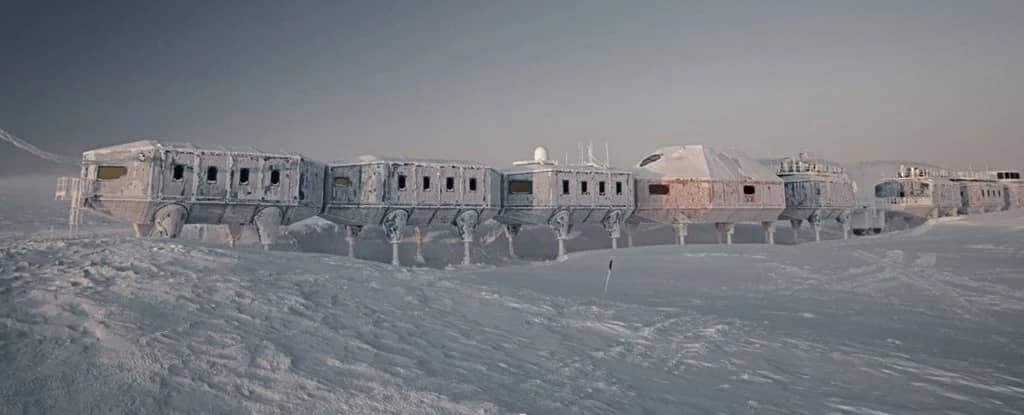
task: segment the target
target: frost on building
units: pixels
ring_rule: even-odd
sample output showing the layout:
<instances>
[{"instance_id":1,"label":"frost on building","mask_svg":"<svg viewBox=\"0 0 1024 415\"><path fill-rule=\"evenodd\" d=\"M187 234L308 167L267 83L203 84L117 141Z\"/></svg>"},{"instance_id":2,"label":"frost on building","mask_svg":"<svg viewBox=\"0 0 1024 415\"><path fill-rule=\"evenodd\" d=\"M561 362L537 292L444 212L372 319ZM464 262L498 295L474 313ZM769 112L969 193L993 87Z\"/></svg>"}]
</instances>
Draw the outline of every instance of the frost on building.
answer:
<instances>
[{"instance_id":1,"label":"frost on building","mask_svg":"<svg viewBox=\"0 0 1024 415\"><path fill-rule=\"evenodd\" d=\"M1021 172L1017 171L993 171L988 173L990 177L994 177L1002 187L1003 197L1003 210L1018 209L1024 207L1024 181L1021 177Z\"/></svg>"},{"instance_id":2,"label":"frost on building","mask_svg":"<svg viewBox=\"0 0 1024 415\"><path fill-rule=\"evenodd\" d=\"M766 243L774 243L775 222L786 207L783 181L770 169L744 155L727 153L702 145L661 147L638 163L636 174L636 207L635 220L641 222L653 222L674 225L679 244L684 244L688 223L715 223L719 239L731 244L735 222L762 223Z\"/></svg>"},{"instance_id":3,"label":"frost on building","mask_svg":"<svg viewBox=\"0 0 1024 415\"><path fill-rule=\"evenodd\" d=\"M565 241L574 226L582 224L601 224L612 238L612 248L616 248L622 225L632 212L634 204L632 174L627 171L617 169L591 161L577 165L561 165L547 158L547 151L543 146L534 150L534 160L514 162L512 167L502 171L502 183L503 207L496 220L504 224L509 243L510 256L515 256L514 239L523 225L546 225L551 227L558 241L559 258L564 258L566 254Z\"/></svg>"},{"instance_id":4,"label":"frost on building","mask_svg":"<svg viewBox=\"0 0 1024 415\"><path fill-rule=\"evenodd\" d=\"M950 180L959 185L961 204L958 210L958 214L976 214L1000 211L1005 207L1004 185L1000 183L989 172L961 172L954 175Z\"/></svg>"},{"instance_id":5,"label":"frost on building","mask_svg":"<svg viewBox=\"0 0 1024 415\"><path fill-rule=\"evenodd\" d=\"M876 206L886 211L888 216L902 216L918 218L930 218L956 215L961 206L960 185L950 180L949 173L944 171L930 171L926 169L910 166L901 165L895 178L885 180L875 185L875 192Z\"/></svg>"},{"instance_id":6,"label":"frost on building","mask_svg":"<svg viewBox=\"0 0 1024 415\"><path fill-rule=\"evenodd\" d=\"M852 210L850 217L850 227L854 234L858 235L877 234L881 233L884 229L886 225L886 220L885 211L876 207L874 203L861 203Z\"/></svg>"},{"instance_id":7,"label":"frost on building","mask_svg":"<svg viewBox=\"0 0 1024 415\"><path fill-rule=\"evenodd\" d=\"M405 227L413 227L417 245L417 258L422 260L422 244L429 227L454 226L465 244L463 263L470 263L470 249L477 225L494 216L500 207L500 176L492 169L476 162L432 160L419 160L395 158L385 159L365 155L359 161L350 163L328 163L326 175L324 211L320 216L332 222L346 226L350 257L355 255L354 247L358 236L364 226L382 226L392 246L392 263L399 264L398 247Z\"/></svg>"},{"instance_id":8,"label":"frost on building","mask_svg":"<svg viewBox=\"0 0 1024 415\"><path fill-rule=\"evenodd\" d=\"M779 218L791 221L795 241L803 221L809 222L814 230L815 240L819 242L821 227L825 221L832 220L838 221L843 227L844 239L848 238L850 227L850 215L855 203L855 191L853 183L840 167L821 161L808 159L805 153L795 158L784 158L778 165L777 175L784 180L785 202L786 207Z\"/></svg>"},{"instance_id":9,"label":"frost on building","mask_svg":"<svg viewBox=\"0 0 1024 415\"><path fill-rule=\"evenodd\" d=\"M299 155L268 153L252 150L200 147L185 143L163 143L153 140L145 140L84 152L82 158L79 207L133 225L137 236L155 235L174 238L178 236L184 224L227 224L232 243L238 238L244 225L255 225L262 244L268 248L279 234L279 226L315 216L322 207L323 165Z\"/></svg>"}]
</instances>

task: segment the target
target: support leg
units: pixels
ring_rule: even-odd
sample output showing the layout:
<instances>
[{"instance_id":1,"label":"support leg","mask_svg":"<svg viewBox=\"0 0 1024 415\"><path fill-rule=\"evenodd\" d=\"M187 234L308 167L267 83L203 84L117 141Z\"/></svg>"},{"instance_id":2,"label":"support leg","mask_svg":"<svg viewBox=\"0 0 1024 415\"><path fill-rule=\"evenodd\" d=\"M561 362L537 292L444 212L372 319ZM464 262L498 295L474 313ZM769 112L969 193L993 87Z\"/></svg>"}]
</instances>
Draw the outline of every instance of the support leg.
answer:
<instances>
[{"instance_id":1,"label":"support leg","mask_svg":"<svg viewBox=\"0 0 1024 415\"><path fill-rule=\"evenodd\" d=\"M792 234L794 243L799 243L799 237L800 229L802 226L803 221L798 219L790 220L791 224Z\"/></svg>"},{"instance_id":2,"label":"support leg","mask_svg":"<svg viewBox=\"0 0 1024 415\"><path fill-rule=\"evenodd\" d=\"M611 212L602 222L602 224L608 233L611 239L611 245L613 250L617 249L618 245L617 242L621 235L622 212L617 210Z\"/></svg>"},{"instance_id":3,"label":"support leg","mask_svg":"<svg viewBox=\"0 0 1024 415\"><path fill-rule=\"evenodd\" d=\"M685 245L686 241L685 239L688 233L688 223L678 223L672 225L676 236L677 244L680 245Z\"/></svg>"},{"instance_id":4,"label":"support leg","mask_svg":"<svg viewBox=\"0 0 1024 415\"><path fill-rule=\"evenodd\" d=\"M416 245L416 252L415 259L418 263L422 264L426 262L423 253L423 243L426 236L429 230L427 228L420 226L416 226L414 229L414 238Z\"/></svg>"},{"instance_id":5,"label":"support leg","mask_svg":"<svg viewBox=\"0 0 1024 415\"><path fill-rule=\"evenodd\" d=\"M508 247L509 257L514 259L518 257L515 250L514 241L515 238L519 233L521 229L521 224L506 224L504 226L505 234L507 238L508 242Z\"/></svg>"},{"instance_id":6,"label":"support leg","mask_svg":"<svg viewBox=\"0 0 1024 415\"><path fill-rule=\"evenodd\" d=\"M464 254L462 262L463 265L468 265L472 263L471 252L471 248L479 218L479 214L475 211L470 210L460 214L456 220L456 226L464 246Z\"/></svg>"},{"instance_id":7,"label":"support leg","mask_svg":"<svg viewBox=\"0 0 1024 415\"><path fill-rule=\"evenodd\" d=\"M775 241L774 242L774 237L776 225L775 221L769 221L765 222L762 222L762 226L764 234L764 242L770 245L774 245Z\"/></svg>"},{"instance_id":8,"label":"support leg","mask_svg":"<svg viewBox=\"0 0 1024 415\"><path fill-rule=\"evenodd\" d=\"M230 224L226 225L228 237L228 243L230 247L236 246L237 242L240 238L242 234L243 230L243 225L237 224Z\"/></svg>"},{"instance_id":9,"label":"support leg","mask_svg":"<svg viewBox=\"0 0 1024 415\"><path fill-rule=\"evenodd\" d=\"M630 248L634 247L634 235L638 229L639 225L635 223L627 223L626 227L627 245Z\"/></svg>"},{"instance_id":10,"label":"support leg","mask_svg":"<svg viewBox=\"0 0 1024 415\"><path fill-rule=\"evenodd\" d=\"M183 207L179 205L168 205L159 209L155 214L154 227L154 233L158 236L168 238L177 238L180 234L187 217L187 210Z\"/></svg>"},{"instance_id":11,"label":"support leg","mask_svg":"<svg viewBox=\"0 0 1024 415\"><path fill-rule=\"evenodd\" d=\"M571 217L568 211L560 211L548 222L554 232L558 242L558 259L563 260L567 259L567 251L565 241L567 239L572 227L571 221Z\"/></svg>"},{"instance_id":12,"label":"support leg","mask_svg":"<svg viewBox=\"0 0 1024 415\"><path fill-rule=\"evenodd\" d=\"M725 242L728 246L732 244L732 237L734 233L734 223L715 223L716 229L719 236L719 243L721 243L724 235Z\"/></svg>"},{"instance_id":13,"label":"support leg","mask_svg":"<svg viewBox=\"0 0 1024 415\"><path fill-rule=\"evenodd\" d=\"M135 237L140 238L151 236L150 235L153 230L154 226L153 224L134 223L133 226Z\"/></svg>"},{"instance_id":14,"label":"support leg","mask_svg":"<svg viewBox=\"0 0 1024 415\"><path fill-rule=\"evenodd\" d=\"M392 247L392 265L400 266L399 251L399 244L401 240L403 230L407 222L408 216L407 212L400 210L396 210L389 213L385 218L382 225Z\"/></svg>"},{"instance_id":15,"label":"support leg","mask_svg":"<svg viewBox=\"0 0 1024 415\"><path fill-rule=\"evenodd\" d=\"M837 217L837 221L841 224L843 231L843 239L848 240L850 236L851 225L851 221L852 211L844 211Z\"/></svg>"},{"instance_id":16,"label":"support leg","mask_svg":"<svg viewBox=\"0 0 1024 415\"><path fill-rule=\"evenodd\" d=\"M345 227L346 231L347 253L349 258L356 258L356 245L360 234L363 228L362 226L346 225Z\"/></svg>"},{"instance_id":17,"label":"support leg","mask_svg":"<svg viewBox=\"0 0 1024 415\"><path fill-rule=\"evenodd\" d=\"M273 207L262 209L257 215L254 221L259 237L260 242L263 246L265 250L269 250L280 235L280 227L283 220L283 213L279 208Z\"/></svg>"}]
</instances>

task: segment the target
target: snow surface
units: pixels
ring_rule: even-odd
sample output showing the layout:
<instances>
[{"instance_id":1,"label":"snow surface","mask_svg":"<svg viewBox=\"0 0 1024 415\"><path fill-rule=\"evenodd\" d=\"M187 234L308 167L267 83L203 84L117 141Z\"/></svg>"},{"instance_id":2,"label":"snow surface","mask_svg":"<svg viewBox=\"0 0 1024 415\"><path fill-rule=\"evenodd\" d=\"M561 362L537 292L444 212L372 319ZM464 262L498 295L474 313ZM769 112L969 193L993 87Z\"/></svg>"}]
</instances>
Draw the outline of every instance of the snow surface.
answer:
<instances>
[{"instance_id":1,"label":"snow surface","mask_svg":"<svg viewBox=\"0 0 1024 415\"><path fill-rule=\"evenodd\" d=\"M66 217L48 187L42 192L19 182L0 181L0 371L0 413L173 413L618 414L623 413L1024 414L1024 211L932 221L913 229L871 237L796 246L766 246L761 244L662 246L572 253L567 261L524 262L481 256L492 265L451 268L406 268L324 254L226 247L196 240L131 239L125 226L93 221L74 239L49 231ZM615 264L607 298L601 295L610 256ZM500 238L481 235L486 250L505 245ZM436 231L431 245L448 246L448 232ZM517 246L549 243L536 232ZM306 223L293 232L321 231L321 225ZM585 232L578 240L599 240Z\"/></svg>"}]
</instances>

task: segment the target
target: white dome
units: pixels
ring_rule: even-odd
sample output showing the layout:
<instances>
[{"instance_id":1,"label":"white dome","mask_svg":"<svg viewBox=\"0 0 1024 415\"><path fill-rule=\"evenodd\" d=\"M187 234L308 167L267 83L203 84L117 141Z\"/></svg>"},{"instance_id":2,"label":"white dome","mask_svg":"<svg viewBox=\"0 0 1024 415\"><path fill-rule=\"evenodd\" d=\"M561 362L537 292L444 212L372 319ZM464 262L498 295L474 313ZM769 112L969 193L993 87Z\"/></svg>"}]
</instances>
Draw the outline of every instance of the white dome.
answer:
<instances>
[{"instance_id":1,"label":"white dome","mask_svg":"<svg viewBox=\"0 0 1024 415\"><path fill-rule=\"evenodd\" d=\"M533 160L537 162L543 162L548 160L548 150L543 146L539 146L534 149L534 153Z\"/></svg>"}]
</instances>

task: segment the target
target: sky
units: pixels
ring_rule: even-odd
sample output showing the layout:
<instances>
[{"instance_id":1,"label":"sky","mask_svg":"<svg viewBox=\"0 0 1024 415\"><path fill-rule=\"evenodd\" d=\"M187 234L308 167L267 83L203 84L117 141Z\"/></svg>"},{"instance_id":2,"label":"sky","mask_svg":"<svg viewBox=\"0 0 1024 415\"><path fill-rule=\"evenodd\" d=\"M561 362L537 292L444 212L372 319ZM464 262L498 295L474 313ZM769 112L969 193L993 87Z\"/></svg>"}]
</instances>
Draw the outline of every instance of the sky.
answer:
<instances>
[{"instance_id":1,"label":"sky","mask_svg":"<svg viewBox=\"0 0 1024 415\"><path fill-rule=\"evenodd\" d=\"M700 144L739 150L756 157L783 156L803 151L839 161L911 159L957 168L1024 168L1024 1L868 0L730 1L413 1L82 1L6 0L0 18L0 127L51 151L70 154L145 137L299 152L323 160L345 160L364 154L477 160L500 167L531 156L534 145L546 145L553 156L575 160L577 142L594 142L602 157L607 141L613 164L629 167L661 145ZM0 162L18 156L7 146L0 148Z\"/></svg>"}]
</instances>

